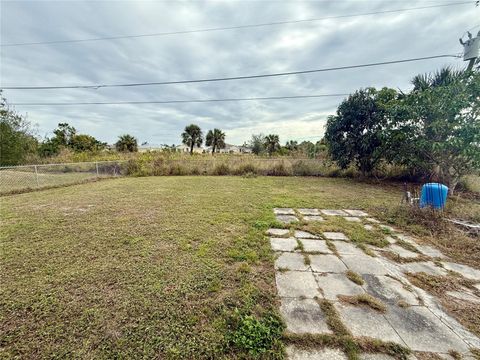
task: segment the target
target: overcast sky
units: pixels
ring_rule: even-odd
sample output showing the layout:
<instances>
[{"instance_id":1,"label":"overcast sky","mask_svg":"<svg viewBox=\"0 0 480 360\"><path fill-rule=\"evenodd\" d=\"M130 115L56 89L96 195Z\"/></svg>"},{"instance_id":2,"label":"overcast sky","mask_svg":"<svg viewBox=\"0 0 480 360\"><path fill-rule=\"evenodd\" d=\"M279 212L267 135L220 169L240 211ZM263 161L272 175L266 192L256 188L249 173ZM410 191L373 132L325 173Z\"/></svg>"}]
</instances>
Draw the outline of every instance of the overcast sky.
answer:
<instances>
[{"instance_id":1,"label":"overcast sky","mask_svg":"<svg viewBox=\"0 0 480 360\"><path fill-rule=\"evenodd\" d=\"M454 54L463 51L457 39L468 29L480 24L480 7L475 8L472 2L468 5L265 27L153 37L62 44L1 47L1 86L83 85L109 83L149 82L246 75L320 68L443 54ZM430 5L447 2L377 1L327 1L305 2L281 1L164 1L1 1L1 44L115 36L177 31L333 16ZM185 126L191 123L197 124L205 131L217 127L225 130L227 143L240 144L249 140L252 133L278 133L282 143L290 139L316 141L322 137L327 116L334 113L342 97L330 98L210 103L120 105L56 106L16 106L18 112L27 113L30 121L37 124L39 136L49 135L59 122L69 122L81 133L87 133L112 144L119 134L129 133L152 145L180 143L180 134ZM444 65L465 66L460 59L438 59L420 62L306 75L223 82L125 88L53 90L5 90L4 94L10 103L33 102L136 101L205 99L346 93L368 86L408 89L410 79L416 74L435 70Z\"/></svg>"}]
</instances>

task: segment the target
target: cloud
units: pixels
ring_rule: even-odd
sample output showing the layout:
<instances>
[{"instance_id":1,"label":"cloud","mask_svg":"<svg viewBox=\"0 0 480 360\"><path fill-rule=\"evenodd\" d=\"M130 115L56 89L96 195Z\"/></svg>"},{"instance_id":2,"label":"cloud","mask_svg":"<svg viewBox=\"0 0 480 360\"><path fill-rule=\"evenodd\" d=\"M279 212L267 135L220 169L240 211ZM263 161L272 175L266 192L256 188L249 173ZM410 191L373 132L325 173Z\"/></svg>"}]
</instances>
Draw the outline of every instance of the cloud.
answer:
<instances>
[{"instance_id":1,"label":"cloud","mask_svg":"<svg viewBox=\"0 0 480 360\"><path fill-rule=\"evenodd\" d=\"M462 51L457 38L468 28L478 24L479 10L470 5L429 9L420 11L356 17L267 27L155 37L49 45L1 48L1 85L61 85L142 82L245 75L356 64ZM340 15L418 6L418 2L361 2L353 1L331 2L154 2L144 1L110 2L3 2L1 17L2 43L75 39L218 27ZM278 133L282 141L311 139L316 140L322 136L327 116L334 113L342 97L334 98L208 103L160 104L58 107L41 106L16 108L23 113L28 112L29 120L38 124L40 135L51 133L58 122L68 122L79 130L111 143L121 134L130 133L149 144L179 143L182 129L190 123L197 123L206 131L214 126L226 131L228 143L241 144L249 139L252 133ZM4 91L9 102L66 102L175 100L276 96L351 92L362 87L372 86L408 89L410 79L416 74L435 70L444 65L462 66L461 60L442 59L423 62L285 77L209 83L87 90Z\"/></svg>"}]
</instances>

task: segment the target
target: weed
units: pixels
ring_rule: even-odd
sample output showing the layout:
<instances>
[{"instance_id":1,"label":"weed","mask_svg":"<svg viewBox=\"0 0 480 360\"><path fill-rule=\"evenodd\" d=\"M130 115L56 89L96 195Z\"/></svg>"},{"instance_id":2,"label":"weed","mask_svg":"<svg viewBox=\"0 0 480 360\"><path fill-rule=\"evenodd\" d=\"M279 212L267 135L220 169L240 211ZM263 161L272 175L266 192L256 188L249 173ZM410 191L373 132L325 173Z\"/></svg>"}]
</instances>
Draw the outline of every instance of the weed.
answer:
<instances>
[{"instance_id":1,"label":"weed","mask_svg":"<svg viewBox=\"0 0 480 360\"><path fill-rule=\"evenodd\" d=\"M368 247L363 243L359 243L361 244L357 244L357 247L361 249L365 254L370 256L372 257L376 257L376 255L374 251Z\"/></svg>"},{"instance_id":2,"label":"weed","mask_svg":"<svg viewBox=\"0 0 480 360\"><path fill-rule=\"evenodd\" d=\"M304 253L303 255L304 259L304 264L308 266L311 264L311 261L308 255Z\"/></svg>"},{"instance_id":3,"label":"weed","mask_svg":"<svg viewBox=\"0 0 480 360\"><path fill-rule=\"evenodd\" d=\"M396 242L396 244L405 249L411 251L411 252L420 253L420 251L412 244L406 241L399 239L397 239Z\"/></svg>"},{"instance_id":4,"label":"weed","mask_svg":"<svg viewBox=\"0 0 480 360\"><path fill-rule=\"evenodd\" d=\"M357 295L350 296L344 295L338 295L339 300L346 303L358 306L362 305L367 306L377 311L382 313L386 312L386 307L384 303L372 296L368 294L361 294Z\"/></svg>"},{"instance_id":5,"label":"weed","mask_svg":"<svg viewBox=\"0 0 480 360\"><path fill-rule=\"evenodd\" d=\"M365 283L362 277L357 273L351 270L348 270L346 273L347 278L353 282L359 285L363 285Z\"/></svg>"},{"instance_id":6,"label":"weed","mask_svg":"<svg viewBox=\"0 0 480 360\"><path fill-rule=\"evenodd\" d=\"M304 251L304 245L301 240L297 239L297 245L294 249L294 250L298 250L302 252Z\"/></svg>"},{"instance_id":7,"label":"weed","mask_svg":"<svg viewBox=\"0 0 480 360\"><path fill-rule=\"evenodd\" d=\"M327 239L326 242L326 244L329 250L338 257L340 257L340 256L337 250L335 245L332 241Z\"/></svg>"},{"instance_id":8,"label":"weed","mask_svg":"<svg viewBox=\"0 0 480 360\"><path fill-rule=\"evenodd\" d=\"M282 333L284 329L284 325L280 318L275 314L267 314L263 317L259 319L252 315L240 315L238 311L235 314L237 318L233 320L232 328L234 329L229 336L229 339L232 345L236 348L246 352L253 357L258 357L263 354L271 352L275 348L280 346L280 341Z\"/></svg>"},{"instance_id":9,"label":"weed","mask_svg":"<svg viewBox=\"0 0 480 360\"><path fill-rule=\"evenodd\" d=\"M341 320L340 316L336 310L334 306L330 301L323 299L316 299L319 304L321 309L325 315L327 324L332 331L339 336L350 336L352 335L348 329Z\"/></svg>"}]
</instances>

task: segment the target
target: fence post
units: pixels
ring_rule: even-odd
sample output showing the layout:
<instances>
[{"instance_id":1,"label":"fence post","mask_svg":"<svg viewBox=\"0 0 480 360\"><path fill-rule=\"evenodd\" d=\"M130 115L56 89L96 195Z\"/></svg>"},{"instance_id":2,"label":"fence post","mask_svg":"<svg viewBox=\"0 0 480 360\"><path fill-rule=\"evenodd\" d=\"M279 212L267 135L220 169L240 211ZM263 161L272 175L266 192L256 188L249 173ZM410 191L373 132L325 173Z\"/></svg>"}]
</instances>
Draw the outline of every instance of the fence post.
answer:
<instances>
[{"instance_id":1,"label":"fence post","mask_svg":"<svg viewBox=\"0 0 480 360\"><path fill-rule=\"evenodd\" d=\"M99 177L99 173L98 162L95 162L96 168L96 173L97 177Z\"/></svg>"},{"instance_id":2,"label":"fence post","mask_svg":"<svg viewBox=\"0 0 480 360\"><path fill-rule=\"evenodd\" d=\"M35 173L37 187L39 187L39 179L38 174L37 165L34 165Z\"/></svg>"}]
</instances>

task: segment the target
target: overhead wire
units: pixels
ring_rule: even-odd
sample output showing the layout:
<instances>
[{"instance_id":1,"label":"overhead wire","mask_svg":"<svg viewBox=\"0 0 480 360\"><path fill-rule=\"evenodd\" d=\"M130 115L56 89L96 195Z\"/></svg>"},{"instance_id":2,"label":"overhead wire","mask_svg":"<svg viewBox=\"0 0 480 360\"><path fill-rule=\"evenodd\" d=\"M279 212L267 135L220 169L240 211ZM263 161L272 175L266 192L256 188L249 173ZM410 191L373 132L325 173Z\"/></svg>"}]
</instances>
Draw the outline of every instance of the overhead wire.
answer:
<instances>
[{"instance_id":1,"label":"overhead wire","mask_svg":"<svg viewBox=\"0 0 480 360\"><path fill-rule=\"evenodd\" d=\"M360 68L413 62L441 58L458 58L460 55L450 54L444 54L438 55L387 61L334 67L315 69L285 72L265 74L224 77L185 80L149 82L135 83L113 84L81 85L51 86L2 86L1 88L5 90L41 90L64 89L93 89L121 87L135 87L144 86L165 85L212 82L240 80L264 78L315 73L335 71Z\"/></svg>"},{"instance_id":2,"label":"overhead wire","mask_svg":"<svg viewBox=\"0 0 480 360\"><path fill-rule=\"evenodd\" d=\"M0 44L0 47L14 47L21 46L44 45L75 43L125 39L148 37L155 37L208 32L254 28L292 24L315 22L336 19L358 17L393 13L413 11L435 8L475 4L476 2L471 0L471 1L456 2L443 4L438 4L418 7L382 10L371 12L352 14L338 15L316 18L291 20L241 25L225 27L218 27L199 29L152 33L101 37L78 39L56 40L32 42L24 42Z\"/></svg>"}]
</instances>

